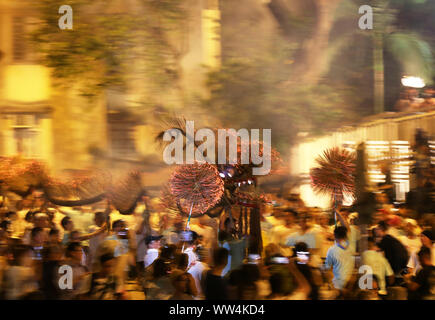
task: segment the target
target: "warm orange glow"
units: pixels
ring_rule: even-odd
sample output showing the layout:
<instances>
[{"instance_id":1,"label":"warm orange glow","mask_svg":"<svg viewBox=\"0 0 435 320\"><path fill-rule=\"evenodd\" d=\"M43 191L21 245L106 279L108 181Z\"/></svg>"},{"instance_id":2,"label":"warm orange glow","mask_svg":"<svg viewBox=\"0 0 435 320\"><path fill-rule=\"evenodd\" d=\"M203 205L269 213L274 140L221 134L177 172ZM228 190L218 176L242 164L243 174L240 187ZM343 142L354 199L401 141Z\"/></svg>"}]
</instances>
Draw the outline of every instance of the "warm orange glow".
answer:
<instances>
[{"instance_id":1,"label":"warm orange glow","mask_svg":"<svg viewBox=\"0 0 435 320\"><path fill-rule=\"evenodd\" d=\"M49 70L43 66L35 65L11 65L6 67L5 74L5 96L7 100L23 102L33 102L47 100L49 97L50 89Z\"/></svg>"}]
</instances>

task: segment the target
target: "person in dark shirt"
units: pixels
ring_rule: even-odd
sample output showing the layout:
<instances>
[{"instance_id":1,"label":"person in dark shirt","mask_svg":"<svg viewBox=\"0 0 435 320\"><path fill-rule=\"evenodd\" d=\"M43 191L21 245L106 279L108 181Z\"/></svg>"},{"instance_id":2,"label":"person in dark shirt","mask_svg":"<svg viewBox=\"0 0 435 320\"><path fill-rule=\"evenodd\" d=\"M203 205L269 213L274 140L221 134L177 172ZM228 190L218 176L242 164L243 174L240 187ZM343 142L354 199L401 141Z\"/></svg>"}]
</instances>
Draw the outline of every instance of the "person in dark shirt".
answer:
<instances>
[{"instance_id":1,"label":"person in dark shirt","mask_svg":"<svg viewBox=\"0 0 435 320\"><path fill-rule=\"evenodd\" d=\"M228 262L228 250L224 248L217 248L213 254L214 267L206 273L204 284L204 291L206 300L228 300L228 285L226 281L222 276L222 271L226 266Z\"/></svg>"},{"instance_id":2,"label":"person in dark shirt","mask_svg":"<svg viewBox=\"0 0 435 320\"><path fill-rule=\"evenodd\" d=\"M407 250L400 241L387 233L388 229L388 225L385 221L381 221L376 229L376 234L379 240L378 246L384 253L386 258L390 264L396 276L396 277L400 277L400 273L406 268L408 263L409 257Z\"/></svg>"},{"instance_id":3,"label":"person in dark shirt","mask_svg":"<svg viewBox=\"0 0 435 320\"><path fill-rule=\"evenodd\" d=\"M413 280L409 275L405 277L406 284L409 290L408 298L411 300L434 299L435 297L435 266L432 265L431 258L431 250L426 247L422 247L418 254L419 260L422 267Z\"/></svg>"}]
</instances>

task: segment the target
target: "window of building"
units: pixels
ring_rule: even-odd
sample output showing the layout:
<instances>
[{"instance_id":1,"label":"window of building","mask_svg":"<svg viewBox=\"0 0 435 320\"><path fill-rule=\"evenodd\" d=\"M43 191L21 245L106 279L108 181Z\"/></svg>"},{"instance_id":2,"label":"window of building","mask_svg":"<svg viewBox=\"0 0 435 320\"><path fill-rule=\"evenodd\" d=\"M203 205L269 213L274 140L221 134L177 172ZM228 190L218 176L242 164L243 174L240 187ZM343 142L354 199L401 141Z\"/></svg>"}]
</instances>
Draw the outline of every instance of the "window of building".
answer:
<instances>
[{"instance_id":1,"label":"window of building","mask_svg":"<svg viewBox=\"0 0 435 320\"><path fill-rule=\"evenodd\" d=\"M131 117L123 113L110 113L108 115L109 143L110 141L111 156L116 158L129 159L133 159L137 157L137 153L135 145L135 139L134 135L136 123Z\"/></svg>"},{"instance_id":2,"label":"window of building","mask_svg":"<svg viewBox=\"0 0 435 320\"><path fill-rule=\"evenodd\" d=\"M40 150L41 146L39 142L40 133L40 129L38 123L38 117L34 114L16 114L8 116L11 121L11 129L10 127L12 133L11 138L12 140L10 144L10 153L15 154L19 154L24 157L29 158L38 158L41 154Z\"/></svg>"}]
</instances>

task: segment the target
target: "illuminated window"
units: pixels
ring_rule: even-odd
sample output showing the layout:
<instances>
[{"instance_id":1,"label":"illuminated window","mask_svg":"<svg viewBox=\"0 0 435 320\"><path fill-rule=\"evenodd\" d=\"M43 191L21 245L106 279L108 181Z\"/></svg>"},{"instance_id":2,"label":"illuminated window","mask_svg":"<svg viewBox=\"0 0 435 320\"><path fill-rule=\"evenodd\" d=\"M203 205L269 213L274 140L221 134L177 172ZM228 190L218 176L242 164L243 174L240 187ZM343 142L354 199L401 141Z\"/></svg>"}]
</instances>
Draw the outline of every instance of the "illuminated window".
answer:
<instances>
[{"instance_id":1,"label":"illuminated window","mask_svg":"<svg viewBox=\"0 0 435 320\"><path fill-rule=\"evenodd\" d=\"M113 157L125 159L133 159L137 157L134 134L135 130L136 122L127 115L122 113L108 113L108 119L109 137L111 153Z\"/></svg>"},{"instance_id":2,"label":"illuminated window","mask_svg":"<svg viewBox=\"0 0 435 320\"><path fill-rule=\"evenodd\" d=\"M41 145L39 144L40 130L38 124L38 119L36 115L32 114L16 114L8 116L10 117L12 126L11 128L12 134L12 139L11 150L13 154L19 154L24 157L29 158L36 158L40 157L40 151Z\"/></svg>"}]
</instances>

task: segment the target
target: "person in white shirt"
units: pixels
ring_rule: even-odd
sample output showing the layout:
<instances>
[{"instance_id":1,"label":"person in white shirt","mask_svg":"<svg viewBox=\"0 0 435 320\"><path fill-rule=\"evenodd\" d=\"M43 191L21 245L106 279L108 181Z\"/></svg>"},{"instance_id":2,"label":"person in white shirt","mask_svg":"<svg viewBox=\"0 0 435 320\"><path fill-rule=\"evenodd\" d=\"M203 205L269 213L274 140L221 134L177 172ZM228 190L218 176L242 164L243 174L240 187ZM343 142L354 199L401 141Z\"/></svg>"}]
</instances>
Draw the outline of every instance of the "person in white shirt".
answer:
<instances>
[{"instance_id":1,"label":"person in white shirt","mask_svg":"<svg viewBox=\"0 0 435 320\"><path fill-rule=\"evenodd\" d=\"M315 231L312 227L310 222L311 218L308 214L304 213L300 213L298 217L298 224L297 231L293 233L287 238L286 243L287 246L294 247L296 243L303 242L307 244L310 249L316 249L316 235Z\"/></svg>"},{"instance_id":2,"label":"person in white shirt","mask_svg":"<svg viewBox=\"0 0 435 320\"><path fill-rule=\"evenodd\" d=\"M337 216L343 226L337 226L334 231L335 243L328 251L325 262L325 269L329 269L332 268L333 278L332 283L336 289L341 290L346 286L352 275L355 265L354 251L349 247L349 231L350 229L348 224L338 211Z\"/></svg>"},{"instance_id":3,"label":"person in white shirt","mask_svg":"<svg viewBox=\"0 0 435 320\"><path fill-rule=\"evenodd\" d=\"M145 242L148 248L146 254L144 258L144 267L146 268L150 266L158 257L159 255L159 251L161 244L160 239L161 241L162 236L153 236L151 235L146 237Z\"/></svg>"},{"instance_id":4,"label":"person in white shirt","mask_svg":"<svg viewBox=\"0 0 435 320\"><path fill-rule=\"evenodd\" d=\"M420 239L422 246L419 248L425 247L429 248L431 252L432 265L435 265L435 236L432 230L424 230L420 235ZM421 265L418 256L418 250L411 255L407 266L411 272L412 275L416 275L421 268Z\"/></svg>"},{"instance_id":5,"label":"person in white shirt","mask_svg":"<svg viewBox=\"0 0 435 320\"><path fill-rule=\"evenodd\" d=\"M373 237L368 237L368 249L362 253L362 259L363 265L367 265L372 269L373 275L377 275L379 290L379 294L383 295L387 295L386 286L386 278L387 276L390 284L394 283L394 273L388 261L381 252L379 252L375 241Z\"/></svg>"},{"instance_id":6,"label":"person in white shirt","mask_svg":"<svg viewBox=\"0 0 435 320\"><path fill-rule=\"evenodd\" d=\"M319 255L322 260L326 259L326 255L329 248L334 244L333 235L333 230L329 224L328 225L329 219L329 213L320 213L317 217L317 224L313 227L316 231L317 240L316 238L317 246L319 249Z\"/></svg>"},{"instance_id":7,"label":"person in white shirt","mask_svg":"<svg viewBox=\"0 0 435 320\"><path fill-rule=\"evenodd\" d=\"M208 269L209 271L209 265L208 267L209 259L209 254L208 250L204 249L200 249L198 253L198 259L194 265L189 268L187 272L192 275L193 278L196 286L197 292L197 296L194 298L199 299L203 299L204 297L202 288L203 276Z\"/></svg>"},{"instance_id":8,"label":"person in white shirt","mask_svg":"<svg viewBox=\"0 0 435 320\"><path fill-rule=\"evenodd\" d=\"M398 237L398 238L406 248L407 249L410 256L414 253L417 253L420 249L422 244L420 239L416 234L416 224L415 220L411 219L406 219L405 222L404 230L406 234Z\"/></svg>"},{"instance_id":9,"label":"person in white shirt","mask_svg":"<svg viewBox=\"0 0 435 320\"><path fill-rule=\"evenodd\" d=\"M196 223L192 223L190 226L190 230L191 230L197 233L201 238L201 242L204 247L211 249L215 248L217 244L217 240L216 235L212 228L206 224L208 224L208 218L205 216L201 216L200 218L196 219Z\"/></svg>"},{"instance_id":10,"label":"person in white shirt","mask_svg":"<svg viewBox=\"0 0 435 320\"><path fill-rule=\"evenodd\" d=\"M89 239L89 266L92 271L98 263L99 258L97 255L97 249L107 236L107 231L103 231L98 233L93 237ZM106 221L104 212L95 212L94 219L94 223L96 224L89 227L89 234L94 234L104 226Z\"/></svg>"}]
</instances>

